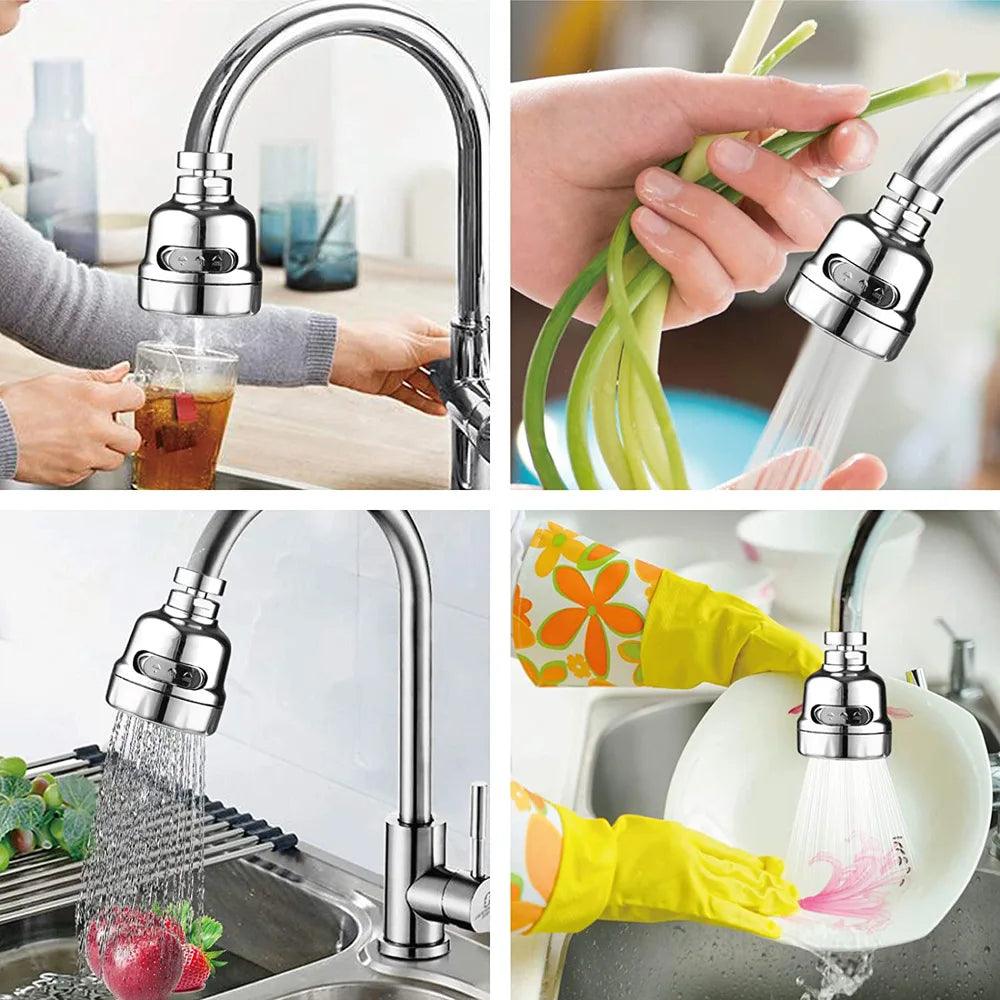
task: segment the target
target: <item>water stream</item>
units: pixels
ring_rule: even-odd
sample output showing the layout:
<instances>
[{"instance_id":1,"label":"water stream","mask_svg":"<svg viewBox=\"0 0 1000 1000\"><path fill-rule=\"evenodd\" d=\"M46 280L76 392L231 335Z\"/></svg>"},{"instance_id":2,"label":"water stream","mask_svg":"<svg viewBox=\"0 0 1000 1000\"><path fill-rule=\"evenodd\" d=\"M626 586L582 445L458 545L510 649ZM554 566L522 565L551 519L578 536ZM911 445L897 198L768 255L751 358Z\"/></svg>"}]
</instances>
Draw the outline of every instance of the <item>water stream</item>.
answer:
<instances>
[{"instance_id":1,"label":"water stream","mask_svg":"<svg viewBox=\"0 0 1000 1000\"><path fill-rule=\"evenodd\" d=\"M873 359L814 327L809 332L747 467L749 481L746 489L817 489L830 472L848 420L874 363Z\"/></svg>"},{"instance_id":2,"label":"water stream","mask_svg":"<svg viewBox=\"0 0 1000 1000\"><path fill-rule=\"evenodd\" d=\"M816 971L820 974L820 983L815 986L808 985L804 976L796 978L796 985L805 989L799 1000L836 1000L841 997L853 997L874 974L873 952L837 953L817 953Z\"/></svg>"}]
</instances>

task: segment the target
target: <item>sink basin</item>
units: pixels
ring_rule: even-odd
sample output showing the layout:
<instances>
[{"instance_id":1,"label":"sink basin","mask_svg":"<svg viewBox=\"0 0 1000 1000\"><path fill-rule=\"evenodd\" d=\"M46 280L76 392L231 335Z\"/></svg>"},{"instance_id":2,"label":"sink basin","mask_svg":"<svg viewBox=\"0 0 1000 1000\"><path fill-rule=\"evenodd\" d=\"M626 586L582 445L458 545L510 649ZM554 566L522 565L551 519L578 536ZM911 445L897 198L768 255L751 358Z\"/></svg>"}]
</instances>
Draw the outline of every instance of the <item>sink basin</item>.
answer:
<instances>
[{"instance_id":1,"label":"sink basin","mask_svg":"<svg viewBox=\"0 0 1000 1000\"><path fill-rule=\"evenodd\" d=\"M626 995L631 1000L792 1000L803 993L796 979L815 987L820 982L812 954L743 934L692 923L675 923L656 925L599 923L551 948L545 977L560 1000L595 1000ZM661 817L671 774L685 743L711 702L697 699L664 702L615 700L609 695L603 708L595 701L575 806L612 821L625 812ZM994 930L1000 918L1000 865L985 855L978 871L954 909L930 936L911 944L879 951L874 956L875 975L857 994L865 1000L954 1000L994 996L1000 973L1000 946L995 947Z\"/></svg>"},{"instance_id":2,"label":"sink basin","mask_svg":"<svg viewBox=\"0 0 1000 1000\"><path fill-rule=\"evenodd\" d=\"M233 996L235 1000L325 1000L489 1000L489 939L450 928L451 948L447 956L423 962L404 962L385 958L377 953L376 940L382 924L382 878L299 841L298 848L281 854L252 855L206 868L206 910L225 924L221 945L230 963L218 971L196 998ZM44 972L71 974L76 971L77 953L73 906L0 924L0 995L29 984Z\"/></svg>"},{"instance_id":3,"label":"sink basin","mask_svg":"<svg viewBox=\"0 0 1000 1000\"><path fill-rule=\"evenodd\" d=\"M260 865L240 859L206 869L206 909L225 926L224 943L229 963L217 971L200 995L211 996L313 963L348 948L360 934L360 918L347 907L300 881L291 880L278 869L270 870ZM73 974L78 964L73 907L66 907L0 927L0 993L9 993L45 972Z\"/></svg>"},{"instance_id":4,"label":"sink basin","mask_svg":"<svg viewBox=\"0 0 1000 1000\"><path fill-rule=\"evenodd\" d=\"M287 996L284 1000L449 1000L460 995L451 992L394 982L357 982L338 984L304 991Z\"/></svg>"},{"instance_id":5,"label":"sink basin","mask_svg":"<svg viewBox=\"0 0 1000 1000\"><path fill-rule=\"evenodd\" d=\"M218 467L214 490L261 490L306 489L312 488L306 484L227 467ZM73 490L127 490L131 488L131 471L130 460L126 460L122 468L114 472L100 472L96 473L83 482L67 489ZM57 488L8 481L0 481L0 490L39 490Z\"/></svg>"}]
</instances>

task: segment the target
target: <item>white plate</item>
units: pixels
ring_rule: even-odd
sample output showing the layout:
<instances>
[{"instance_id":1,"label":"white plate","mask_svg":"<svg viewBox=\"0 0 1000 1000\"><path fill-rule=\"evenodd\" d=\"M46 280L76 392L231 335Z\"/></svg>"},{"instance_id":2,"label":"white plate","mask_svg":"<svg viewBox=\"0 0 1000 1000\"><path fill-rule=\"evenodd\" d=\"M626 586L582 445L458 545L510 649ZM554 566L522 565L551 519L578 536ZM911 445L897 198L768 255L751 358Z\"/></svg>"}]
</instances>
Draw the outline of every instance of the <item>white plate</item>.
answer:
<instances>
[{"instance_id":1,"label":"white plate","mask_svg":"<svg viewBox=\"0 0 1000 1000\"><path fill-rule=\"evenodd\" d=\"M892 910L889 921L865 940L870 949L903 944L926 936L949 912L974 874L991 825L992 785L985 744L978 724L969 713L940 696L900 681L887 679L888 701L893 713L893 750L888 763L908 831L915 862L904 904ZM687 743L672 777L664 816L753 853L785 857L807 762L796 752L796 718L790 711L802 702L802 681L785 675L767 674L748 677L726 690L711 707ZM816 946L817 934L808 926L811 915L800 913L784 923L783 943ZM823 950L857 950L857 926L845 926L839 941L836 928L826 924L821 935Z\"/></svg>"}]
</instances>

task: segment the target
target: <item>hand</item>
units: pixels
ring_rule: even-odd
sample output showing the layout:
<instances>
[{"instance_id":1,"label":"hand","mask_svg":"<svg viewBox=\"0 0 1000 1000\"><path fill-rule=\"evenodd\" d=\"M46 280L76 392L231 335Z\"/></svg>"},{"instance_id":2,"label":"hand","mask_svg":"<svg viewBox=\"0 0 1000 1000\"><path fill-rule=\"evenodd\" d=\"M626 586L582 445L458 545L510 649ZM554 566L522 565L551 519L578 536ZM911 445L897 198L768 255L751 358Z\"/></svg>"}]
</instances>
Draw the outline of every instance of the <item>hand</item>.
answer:
<instances>
[{"instance_id":1,"label":"hand","mask_svg":"<svg viewBox=\"0 0 1000 1000\"><path fill-rule=\"evenodd\" d=\"M445 329L419 316L408 316L396 321L382 321L339 325L330 378L330 383L366 393L389 396L425 413L440 416L445 415L446 409L427 374L421 370L424 365L450 356L450 333Z\"/></svg>"},{"instance_id":2,"label":"hand","mask_svg":"<svg viewBox=\"0 0 1000 1000\"><path fill-rule=\"evenodd\" d=\"M743 474L722 485L720 489L734 490L741 489L794 489L815 476L822 460L816 449L800 448L771 460L760 468ZM849 459L830 473L821 485L821 490L878 490L886 483L887 471L882 461L873 455L859 454Z\"/></svg>"},{"instance_id":3,"label":"hand","mask_svg":"<svg viewBox=\"0 0 1000 1000\"><path fill-rule=\"evenodd\" d=\"M644 922L687 920L749 932L774 940L781 936L780 926L771 918L789 916L798 910L798 890L783 878L784 863L778 858L753 855L671 821L628 815L619 817L612 828L618 854L611 891L602 919Z\"/></svg>"},{"instance_id":4,"label":"hand","mask_svg":"<svg viewBox=\"0 0 1000 1000\"><path fill-rule=\"evenodd\" d=\"M673 274L674 288L664 319L664 329L687 325L726 309L737 291L768 288L782 273L788 252L815 249L844 209L815 179L857 171L870 164L878 138L868 123L852 119L868 102L867 90L859 86L814 87L782 79L698 74L672 70L624 70L558 78L517 85L512 104L512 282L522 293L551 306L586 262L605 245L634 195L644 203L633 215L632 230L649 254ZM766 134L774 129L817 130L838 122L842 124L789 161L740 140L720 138L711 145L707 161L715 174L750 199L740 208L697 185L676 179L656 166L688 150L698 135L738 131ZM589 322L598 321L606 292L602 284L585 301L576 315Z\"/></svg>"},{"instance_id":5,"label":"hand","mask_svg":"<svg viewBox=\"0 0 1000 1000\"><path fill-rule=\"evenodd\" d=\"M82 371L42 376L0 387L0 399L7 409L18 445L18 459L15 479L23 482L68 487L80 482L97 470L109 471L119 468L127 455L138 449L142 441L137 431L115 422L115 413L139 410L146 397L138 386L121 382L129 369L128 362L124 362L103 371Z\"/></svg>"}]
</instances>

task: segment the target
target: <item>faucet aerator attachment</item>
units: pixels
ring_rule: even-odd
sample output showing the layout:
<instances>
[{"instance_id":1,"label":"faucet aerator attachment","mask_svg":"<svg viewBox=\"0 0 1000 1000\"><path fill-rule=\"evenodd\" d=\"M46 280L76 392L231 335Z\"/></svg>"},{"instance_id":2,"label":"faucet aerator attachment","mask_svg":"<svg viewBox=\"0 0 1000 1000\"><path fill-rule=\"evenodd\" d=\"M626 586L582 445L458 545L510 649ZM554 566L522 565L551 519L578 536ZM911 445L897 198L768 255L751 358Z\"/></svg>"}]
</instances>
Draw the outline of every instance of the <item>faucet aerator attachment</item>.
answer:
<instances>
[{"instance_id":1,"label":"faucet aerator attachment","mask_svg":"<svg viewBox=\"0 0 1000 1000\"><path fill-rule=\"evenodd\" d=\"M892 361L899 355L915 324L916 309L931 278L933 267L922 241L932 215L941 204L941 198L899 174L894 174L875 208L864 215L846 215L837 222L817 252L801 268L786 295L787 304L810 323L868 355L884 361Z\"/></svg>"},{"instance_id":2,"label":"faucet aerator attachment","mask_svg":"<svg viewBox=\"0 0 1000 1000\"><path fill-rule=\"evenodd\" d=\"M232 169L232 155L218 152L202 153L179 152L177 163L181 171L174 196L154 210L149 221L146 254L139 268L138 297L140 306L145 310L195 316L225 317L257 313L261 303L261 272L257 257L256 227L253 214L234 200L231 194L231 179L219 173Z\"/></svg>"},{"instance_id":3,"label":"faucet aerator attachment","mask_svg":"<svg viewBox=\"0 0 1000 1000\"><path fill-rule=\"evenodd\" d=\"M224 681L230 655L230 641L215 622L219 604L213 598L221 596L226 583L220 579L179 567L174 579L179 589L172 590L166 604L160 609L146 613L137 620L125 651L113 667L106 699L112 707L150 721L185 731L210 735L216 731L225 701Z\"/></svg>"},{"instance_id":4,"label":"faucet aerator attachment","mask_svg":"<svg viewBox=\"0 0 1000 1000\"><path fill-rule=\"evenodd\" d=\"M882 758L890 755L892 729L888 714L884 682L878 674L868 668L865 649L867 633L858 631L824 633L826 648L823 667L805 680L802 711L797 724L798 752L804 756L830 759L853 760Z\"/></svg>"}]
</instances>

